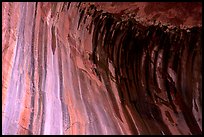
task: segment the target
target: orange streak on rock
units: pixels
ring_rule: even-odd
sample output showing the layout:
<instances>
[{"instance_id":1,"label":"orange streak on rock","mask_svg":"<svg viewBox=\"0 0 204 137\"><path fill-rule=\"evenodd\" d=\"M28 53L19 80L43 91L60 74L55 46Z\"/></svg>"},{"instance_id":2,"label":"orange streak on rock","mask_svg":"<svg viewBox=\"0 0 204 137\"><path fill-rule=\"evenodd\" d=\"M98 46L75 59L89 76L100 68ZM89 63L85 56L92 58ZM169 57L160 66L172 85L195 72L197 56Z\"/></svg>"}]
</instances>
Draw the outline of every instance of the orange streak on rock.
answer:
<instances>
[{"instance_id":1,"label":"orange streak on rock","mask_svg":"<svg viewBox=\"0 0 204 137\"><path fill-rule=\"evenodd\" d=\"M19 6L17 3L3 2L2 5L2 112L4 112L5 98L6 100L7 91L7 87L8 87L11 75L14 55L14 50L16 45L17 33L17 29L19 14Z\"/></svg>"},{"instance_id":2,"label":"orange streak on rock","mask_svg":"<svg viewBox=\"0 0 204 137\"><path fill-rule=\"evenodd\" d=\"M26 81L25 86L26 84L25 88L25 92L26 90L25 94L22 107L23 108L20 115L19 124L20 125L19 128L18 134L28 134L29 132L29 131L25 129L28 129L29 124L30 120L30 114L31 110L30 105L31 100L30 97L31 96L30 91L30 79L28 74L26 74Z\"/></svg>"}]
</instances>

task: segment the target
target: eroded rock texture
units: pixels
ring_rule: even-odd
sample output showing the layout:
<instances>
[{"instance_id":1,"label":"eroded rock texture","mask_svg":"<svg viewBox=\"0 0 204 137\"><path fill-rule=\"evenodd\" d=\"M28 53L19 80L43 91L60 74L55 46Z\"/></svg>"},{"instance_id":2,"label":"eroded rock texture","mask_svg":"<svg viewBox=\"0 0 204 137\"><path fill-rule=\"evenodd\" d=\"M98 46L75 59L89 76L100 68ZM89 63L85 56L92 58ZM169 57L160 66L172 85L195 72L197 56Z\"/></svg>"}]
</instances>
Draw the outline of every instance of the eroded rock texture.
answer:
<instances>
[{"instance_id":1,"label":"eroded rock texture","mask_svg":"<svg viewBox=\"0 0 204 137\"><path fill-rule=\"evenodd\" d=\"M202 69L201 58L202 54L201 39L201 3L147 3L143 2L125 3L104 3L66 2L46 3L2 3L2 100L2 134L149 134L202 134L202 79L201 75Z\"/></svg>"}]
</instances>

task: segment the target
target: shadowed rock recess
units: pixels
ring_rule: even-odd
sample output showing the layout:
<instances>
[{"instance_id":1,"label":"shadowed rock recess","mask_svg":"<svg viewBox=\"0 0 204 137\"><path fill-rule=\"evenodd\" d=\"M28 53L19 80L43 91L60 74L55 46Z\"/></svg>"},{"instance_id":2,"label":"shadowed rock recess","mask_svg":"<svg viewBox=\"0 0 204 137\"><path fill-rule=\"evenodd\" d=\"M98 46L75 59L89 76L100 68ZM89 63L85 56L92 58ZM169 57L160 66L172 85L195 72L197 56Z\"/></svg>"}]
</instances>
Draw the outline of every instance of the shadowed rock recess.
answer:
<instances>
[{"instance_id":1,"label":"shadowed rock recess","mask_svg":"<svg viewBox=\"0 0 204 137\"><path fill-rule=\"evenodd\" d=\"M202 133L202 51L201 40L202 18L202 3L175 3L117 2L23 2L2 2L2 134L49 134L114 134L165 135L193 135Z\"/></svg>"}]
</instances>

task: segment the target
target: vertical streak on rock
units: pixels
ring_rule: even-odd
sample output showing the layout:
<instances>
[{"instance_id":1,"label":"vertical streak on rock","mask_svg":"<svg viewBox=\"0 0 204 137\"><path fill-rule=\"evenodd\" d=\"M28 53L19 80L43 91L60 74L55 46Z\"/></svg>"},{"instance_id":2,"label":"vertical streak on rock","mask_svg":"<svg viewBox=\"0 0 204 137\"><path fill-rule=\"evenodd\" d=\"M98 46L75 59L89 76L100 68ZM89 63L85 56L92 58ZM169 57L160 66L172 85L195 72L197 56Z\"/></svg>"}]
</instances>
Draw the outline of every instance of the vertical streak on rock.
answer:
<instances>
[{"instance_id":1,"label":"vertical streak on rock","mask_svg":"<svg viewBox=\"0 0 204 137\"><path fill-rule=\"evenodd\" d=\"M71 2L68 2L67 6L67 10L68 12Z\"/></svg>"},{"instance_id":2,"label":"vertical streak on rock","mask_svg":"<svg viewBox=\"0 0 204 137\"><path fill-rule=\"evenodd\" d=\"M44 48L43 47L45 46L43 42L44 34L45 33L43 28L44 28L44 22L41 17L41 19L40 20L38 40L38 59L37 57L38 61L38 72L39 76L38 81L38 89L39 93L38 102L38 110L37 119L39 119L39 123L41 123L40 125L42 124L43 120L43 116L41 119L42 113L44 112L43 101L44 103L43 97L44 99L43 91L42 86L44 85L43 80L45 77L42 76L46 73L44 73L44 69L42 69L46 67L43 67L44 55L43 57L44 52ZM39 128L39 130L38 134L39 133L41 132Z\"/></svg>"},{"instance_id":3,"label":"vertical streak on rock","mask_svg":"<svg viewBox=\"0 0 204 137\"><path fill-rule=\"evenodd\" d=\"M55 26L52 26L51 30L52 32L52 45L51 43L52 49L53 55L54 55L56 47L56 43L55 30Z\"/></svg>"},{"instance_id":4,"label":"vertical streak on rock","mask_svg":"<svg viewBox=\"0 0 204 137\"><path fill-rule=\"evenodd\" d=\"M61 13L62 12L64 12L64 8L66 4L66 3L65 1L62 5Z\"/></svg>"},{"instance_id":5,"label":"vertical streak on rock","mask_svg":"<svg viewBox=\"0 0 204 137\"><path fill-rule=\"evenodd\" d=\"M82 20L84 15L84 10L86 9L83 9L80 13L79 22L78 20L78 25L77 29L78 29Z\"/></svg>"},{"instance_id":6,"label":"vertical streak on rock","mask_svg":"<svg viewBox=\"0 0 204 137\"><path fill-rule=\"evenodd\" d=\"M189 86L185 83L188 83L186 77L186 76L190 75L187 73L192 73L187 71L189 70L187 68L191 68L191 66L187 67L186 66L188 61L188 63L191 63L187 60L188 54L188 53L193 51L196 46L193 44L197 41L198 41L200 36L194 37L197 34L201 34L198 32L200 31L195 28L194 27L191 31L192 38L191 36L190 38L186 36L185 40L186 39L190 40L189 44L187 40L183 46L184 46L183 53L182 51L183 55L181 58L183 58L182 60L185 64L183 65L186 65L181 67L182 70L179 71L183 72L180 74L181 80L181 87L180 91L177 95L178 99L177 100L179 104L179 106L183 114L185 120L192 134L198 135L202 134L202 132L196 120L194 114L193 116L192 107L192 95L189 94L193 94L188 92L193 92L192 90L188 90L190 89L186 86ZM184 99L180 99L183 95L185 97ZM183 70L183 67L185 67L185 70ZM188 64L191 65L193 65L192 64ZM189 47L189 52L188 50ZM178 100L179 99L181 100Z\"/></svg>"},{"instance_id":7,"label":"vertical streak on rock","mask_svg":"<svg viewBox=\"0 0 204 137\"><path fill-rule=\"evenodd\" d=\"M196 39L197 37L196 45L193 50L194 51L192 57L192 63L191 65L192 71L189 71L194 73L192 73L193 81L192 79L195 88L192 90L194 90L193 97L193 106L192 110L198 124L201 130L202 128L202 96L202 83L201 85L202 79L202 75L198 76L199 72L202 72L202 65L203 67L201 60L202 62L202 45L201 47L199 42L202 40L200 39L202 39L200 35L196 35L198 36L192 34ZM194 41L191 42L194 43ZM200 65L197 65L198 64Z\"/></svg>"},{"instance_id":8,"label":"vertical streak on rock","mask_svg":"<svg viewBox=\"0 0 204 137\"><path fill-rule=\"evenodd\" d=\"M68 111L68 107L65 103L64 99L64 95L63 84L64 86L63 77L62 62L61 52L61 48L64 46L59 42L61 41L57 40L59 48L58 46L58 61L59 73L60 91L60 98L61 106L62 114L63 128L63 132L65 132L68 128L70 125L70 119Z\"/></svg>"},{"instance_id":9,"label":"vertical streak on rock","mask_svg":"<svg viewBox=\"0 0 204 137\"><path fill-rule=\"evenodd\" d=\"M114 106L114 111L115 111L118 118L122 121L121 115L120 115L119 111L119 107L118 107L116 98L115 98L113 90L111 88L110 77L111 77L109 72L108 63L108 57L107 50L104 49L108 49L109 40L106 40L110 37L111 33L110 30L113 24L113 20L108 14L107 18L106 16L103 17L104 19L102 23L102 27L99 30L101 29L102 32L100 34L100 30L98 33L99 37L98 37L97 41L99 41L96 46L96 51L98 51L99 57L96 65L102 68L100 71L100 74L102 74L102 78L104 82L106 88L111 101L111 105ZM119 59L118 57L117 62Z\"/></svg>"},{"instance_id":10,"label":"vertical streak on rock","mask_svg":"<svg viewBox=\"0 0 204 137\"><path fill-rule=\"evenodd\" d=\"M24 36L25 20L26 8L26 4L21 3L20 5L20 9L22 12L22 14L20 16L20 21L18 33L19 35L17 41L16 47L15 48L14 63L12 69L12 73L7 92L7 100L8 102L5 107L5 112L6 118L10 118L7 120L3 120L3 134L15 134L17 133L18 123L20 115L20 111L22 98L23 94L22 90L24 89L24 65ZM15 106L12 108L13 104ZM17 78L15 77L17 74Z\"/></svg>"},{"instance_id":11,"label":"vertical streak on rock","mask_svg":"<svg viewBox=\"0 0 204 137\"><path fill-rule=\"evenodd\" d=\"M31 88L30 86L31 94L31 113L30 115L29 130L32 132L29 134L33 134L32 131L33 132L34 112L35 111L34 108L35 102L34 104L36 91L34 76L35 78L35 59L34 54L35 50L34 52L35 42L35 28L36 28L35 26L36 22L37 6L38 6L37 3L38 2L36 2L34 10L35 10L34 15L32 30L32 34L31 49L31 76L30 74L31 80Z\"/></svg>"},{"instance_id":12,"label":"vertical streak on rock","mask_svg":"<svg viewBox=\"0 0 204 137\"><path fill-rule=\"evenodd\" d=\"M43 36L43 40L44 44L43 42L44 50L44 58L43 56L44 60L44 75L43 80L45 81L42 81L42 104L43 102L42 106L43 105L42 109L43 107L42 112L42 119L40 133L42 135L44 131L45 119L45 115L46 101L45 101L46 99L45 88L47 73L47 42L48 34L47 25L44 21L44 25L43 27L44 31L42 32L44 32Z\"/></svg>"}]
</instances>

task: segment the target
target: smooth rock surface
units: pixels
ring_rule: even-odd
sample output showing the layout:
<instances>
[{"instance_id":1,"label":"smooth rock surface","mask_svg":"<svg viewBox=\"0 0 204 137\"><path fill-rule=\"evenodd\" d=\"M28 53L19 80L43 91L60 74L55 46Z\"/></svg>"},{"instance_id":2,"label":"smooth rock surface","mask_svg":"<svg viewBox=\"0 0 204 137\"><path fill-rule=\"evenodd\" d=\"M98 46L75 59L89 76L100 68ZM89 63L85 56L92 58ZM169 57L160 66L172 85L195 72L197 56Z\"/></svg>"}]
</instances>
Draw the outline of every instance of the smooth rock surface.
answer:
<instances>
[{"instance_id":1,"label":"smooth rock surface","mask_svg":"<svg viewBox=\"0 0 204 137\"><path fill-rule=\"evenodd\" d=\"M156 135L162 134L175 135L184 135L201 134L202 130L202 79L201 75L202 53L201 38L202 18L202 3L167 3L127 2L123 3L117 2L38 2L2 2L2 134L31 134L35 135L43 134L47 135L64 134L123 134Z\"/></svg>"}]
</instances>

